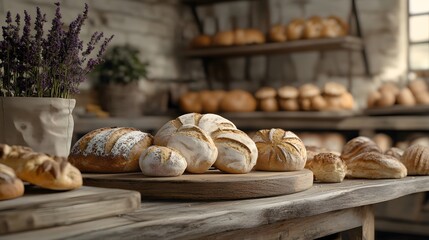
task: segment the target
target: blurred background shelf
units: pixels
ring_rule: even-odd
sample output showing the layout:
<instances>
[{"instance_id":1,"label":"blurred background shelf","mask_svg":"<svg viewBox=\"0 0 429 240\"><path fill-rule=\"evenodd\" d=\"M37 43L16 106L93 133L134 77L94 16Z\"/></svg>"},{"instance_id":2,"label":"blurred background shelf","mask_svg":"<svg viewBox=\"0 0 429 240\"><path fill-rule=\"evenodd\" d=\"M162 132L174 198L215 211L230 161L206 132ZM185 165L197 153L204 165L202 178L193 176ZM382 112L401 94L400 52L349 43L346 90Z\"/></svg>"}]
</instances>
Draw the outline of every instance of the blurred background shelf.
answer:
<instances>
[{"instance_id":1,"label":"blurred background shelf","mask_svg":"<svg viewBox=\"0 0 429 240\"><path fill-rule=\"evenodd\" d=\"M255 45L222 47L216 47L200 49L190 49L182 52L183 56L191 58L205 58L228 57L234 57L258 55L278 54L282 54L295 52L312 51L346 50L357 51L361 51L363 48L363 43L360 38L352 36L345 36L347 37L324 39L317 39L299 40L281 43L268 43Z\"/></svg>"},{"instance_id":2,"label":"blurred background shelf","mask_svg":"<svg viewBox=\"0 0 429 240\"><path fill-rule=\"evenodd\" d=\"M373 115L371 116L382 115L386 116L389 115L429 115L429 105L407 106L403 106L397 105L395 106L379 108L372 108L364 110L364 114L367 115Z\"/></svg>"}]
</instances>

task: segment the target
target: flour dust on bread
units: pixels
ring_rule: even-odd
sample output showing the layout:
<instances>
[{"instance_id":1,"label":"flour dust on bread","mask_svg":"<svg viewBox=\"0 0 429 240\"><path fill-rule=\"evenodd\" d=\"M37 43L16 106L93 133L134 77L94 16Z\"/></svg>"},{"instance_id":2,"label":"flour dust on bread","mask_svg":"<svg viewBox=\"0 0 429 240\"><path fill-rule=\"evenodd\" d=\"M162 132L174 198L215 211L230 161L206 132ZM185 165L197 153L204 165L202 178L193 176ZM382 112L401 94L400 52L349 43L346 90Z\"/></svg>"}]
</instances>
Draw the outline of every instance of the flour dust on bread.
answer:
<instances>
[{"instance_id":1,"label":"flour dust on bread","mask_svg":"<svg viewBox=\"0 0 429 240\"><path fill-rule=\"evenodd\" d=\"M315 179L321 182L338 183L343 181L345 177L347 170L346 166L339 156L335 154L331 153L321 153L316 155L315 155L311 163L307 165L308 169L312 171L314 175Z\"/></svg>"},{"instance_id":2,"label":"flour dust on bread","mask_svg":"<svg viewBox=\"0 0 429 240\"><path fill-rule=\"evenodd\" d=\"M141 170L143 174L147 176L160 177L173 177L182 175L187 167L187 163L184 157L177 151L171 148L160 146L153 145L146 149L141 155L139 159L139 165Z\"/></svg>"},{"instance_id":3,"label":"flour dust on bread","mask_svg":"<svg viewBox=\"0 0 429 240\"><path fill-rule=\"evenodd\" d=\"M153 136L133 128L101 128L91 132L82 137L73 147L69 156L69 161L83 172L97 172L104 173L127 172L132 172L139 171L139 158L142 152L153 144Z\"/></svg>"},{"instance_id":4,"label":"flour dust on bread","mask_svg":"<svg viewBox=\"0 0 429 240\"><path fill-rule=\"evenodd\" d=\"M24 186L22 181L18 178L17 177L13 169L3 164L0 164L0 200L6 200L16 198L22 196L24 193Z\"/></svg>"},{"instance_id":5,"label":"flour dust on bread","mask_svg":"<svg viewBox=\"0 0 429 240\"><path fill-rule=\"evenodd\" d=\"M18 177L22 180L41 187L54 190L69 190L79 188L82 184L82 176L79 170L68 162L67 158L48 155L43 153L33 152L19 146L10 146L2 144L0 147L0 163L4 164L13 169Z\"/></svg>"}]
</instances>

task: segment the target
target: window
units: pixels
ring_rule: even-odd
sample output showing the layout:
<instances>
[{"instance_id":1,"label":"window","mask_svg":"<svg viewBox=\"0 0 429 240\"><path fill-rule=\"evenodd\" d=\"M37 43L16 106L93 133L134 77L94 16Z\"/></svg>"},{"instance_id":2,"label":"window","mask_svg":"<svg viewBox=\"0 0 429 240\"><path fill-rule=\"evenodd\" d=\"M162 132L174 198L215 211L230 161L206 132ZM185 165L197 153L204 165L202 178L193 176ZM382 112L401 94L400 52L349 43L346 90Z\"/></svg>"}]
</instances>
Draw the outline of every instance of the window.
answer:
<instances>
[{"instance_id":1,"label":"window","mask_svg":"<svg viewBox=\"0 0 429 240\"><path fill-rule=\"evenodd\" d=\"M408 14L409 18L408 25L408 32L409 52L408 61L409 71L417 74L418 75L423 75L427 76L429 72L429 0L408 0Z\"/></svg>"}]
</instances>

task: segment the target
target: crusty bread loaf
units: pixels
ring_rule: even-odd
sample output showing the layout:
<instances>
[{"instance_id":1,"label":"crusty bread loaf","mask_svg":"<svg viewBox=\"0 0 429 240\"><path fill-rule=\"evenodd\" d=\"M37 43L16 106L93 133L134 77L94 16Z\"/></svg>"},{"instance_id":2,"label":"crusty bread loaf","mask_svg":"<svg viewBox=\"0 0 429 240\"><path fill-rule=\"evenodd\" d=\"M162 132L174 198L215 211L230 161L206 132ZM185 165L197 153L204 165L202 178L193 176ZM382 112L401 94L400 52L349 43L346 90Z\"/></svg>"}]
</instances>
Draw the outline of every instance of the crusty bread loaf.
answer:
<instances>
[{"instance_id":1,"label":"crusty bread loaf","mask_svg":"<svg viewBox=\"0 0 429 240\"><path fill-rule=\"evenodd\" d=\"M342 104L343 106L342 100L343 100L341 96L335 96L325 95L324 98L327 104L326 110L333 111L337 111L342 110Z\"/></svg>"},{"instance_id":2,"label":"crusty bread loaf","mask_svg":"<svg viewBox=\"0 0 429 240\"><path fill-rule=\"evenodd\" d=\"M344 85L341 84L336 82L328 82L324 84L323 90L324 94L332 96L339 96L347 92L347 90Z\"/></svg>"},{"instance_id":3,"label":"crusty bread loaf","mask_svg":"<svg viewBox=\"0 0 429 240\"><path fill-rule=\"evenodd\" d=\"M311 98L300 98L299 101L299 105L301 110L306 111L311 111L312 109Z\"/></svg>"},{"instance_id":4,"label":"crusty bread loaf","mask_svg":"<svg viewBox=\"0 0 429 240\"><path fill-rule=\"evenodd\" d=\"M212 41L213 45L218 46L232 46L235 42L235 35L234 31L221 31L223 32L219 32L214 35Z\"/></svg>"},{"instance_id":5,"label":"crusty bread loaf","mask_svg":"<svg viewBox=\"0 0 429 240\"><path fill-rule=\"evenodd\" d=\"M391 155L389 156L395 157L395 158L400 160L402 157L404 152L405 151L399 148L393 147L392 147L385 152L386 155Z\"/></svg>"},{"instance_id":6,"label":"crusty bread loaf","mask_svg":"<svg viewBox=\"0 0 429 240\"><path fill-rule=\"evenodd\" d=\"M259 108L261 111L268 112L275 112L279 110L279 107L278 102L276 98L265 98L267 99L263 99L259 100Z\"/></svg>"},{"instance_id":7,"label":"crusty bread loaf","mask_svg":"<svg viewBox=\"0 0 429 240\"><path fill-rule=\"evenodd\" d=\"M218 151L212 139L205 131L198 127L194 125L190 124L185 124L179 128L173 133L168 141L167 146L176 150L186 159L187 163L186 171L193 173L203 173L207 171L213 164L215 162L218 155Z\"/></svg>"},{"instance_id":8,"label":"crusty bread loaf","mask_svg":"<svg viewBox=\"0 0 429 240\"><path fill-rule=\"evenodd\" d=\"M296 40L301 39L304 37L305 21L304 19L295 19L289 23L286 28L286 33L288 41L289 40Z\"/></svg>"},{"instance_id":9,"label":"crusty bread loaf","mask_svg":"<svg viewBox=\"0 0 429 240\"><path fill-rule=\"evenodd\" d=\"M256 145L250 137L245 133L237 129L224 129L213 132L212 137L215 144L218 150L218 156L214 165L215 167L224 172L231 173L246 173L250 172L255 165L257 161L258 155L258 151Z\"/></svg>"},{"instance_id":10,"label":"crusty bread loaf","mask_svg":"<svg viewBox=\"0 0 429 240\"><path fill-rule=\"evenodd\" d=\"M201 102L200 94L197 92L188 92L180 96L179 100L179 104L180 108L183 112L194 112L201 113L203 109L202 100Z\"/></svg>"},{"instance_id":11,"label":"crusty bread loaf","mask_svg":"<svg viewBox=\"0 0 429 240\"><path fill-rule=\"evenodd\" d=\"M306 84L303 84L299 89L299 97L302 98L310 98L321 94L320 90L316 85L309 83Z\"/></svg>"},{"instance_id":12,"label":"crusty bread loaf","mask_svg":"<svg viewBox=\"0 0 429 240\"><path fill-rule=\"evenodd\" d=\"M255 97L258 99L275 98L277 94L276 90L274 88L270 87L263 87L259 89L255 92Z\"/></svg>"},{"instance_id":13,"label":"crusty bread loaf","mask_svg":"<svg viewBox=\"0 0 429 240\"><path fill-rule=\"evenodd\" d=\"M356 156L362 153L371 152L382 153L382 152L375 142L368 138L366 137L360 136L355 138L354 138L347 142L342 151L341 156L342 159L347 162Z\"/></svg>"},{"instance_id":14,"label":"crusty bread loaf","mask_svg":"<svg viewBox=\"0 0 429 240\"><path fill-rule=\"evenodd\" d=\"M377 106L377 102L381 99L381 93L378 91L374 91L370 93L367 98L367 106L368 108L372 108Z\"/></svg>"},{"instance_id":15,"label":"crusty bread loaf","mask_svg":"<svg viewBox=\"0 0 429 240\"><path fill-rule=\"evenodd\" d=\"M397 100L396 100L399 105L406 106L412 106L416 105L416 99L412 93L409 89L410 88L404 88L398 93L397 98Z\"/></svg>"},{"instance_id":16,"label":"crusty bread loaf","mask_svg":"<svg viewBox=\"0 0 429 240\"><path fill-rule=\"evenodd\" d=\"M22 196L24 193L24 186L22 181L18 178L17 177L13 169L3 164L0 164L0 200L4 200L16 198Z\"/></svg>"},{"instance_id":17,"label":"crusty bread loaf","mask_svg":"<svg viewBox=\"0 0 429 240\"><path fill-rule=\"evenodd\" d=\"M348 30L348 25L341 19L335 16L331 16L323 20L323 27L322 31L321 36L325 38L333 38L343 36L347 34Z\"/></svg>"},{"instance_id":18,"label":"crusty bread loaf","mask_svg":"<svg viewBox=\"0 0 429 240\"><path fill-rule=\"evenodd\" d=\"M146 149L141 155L139 159L139 165L141 170L143 174L147 176L164 177L170 177L179 176L183 174L187 166L187 163L184 157L177 151L171 148L161 146L157 146L153 145Z\"/></svg>"},{"instance_id":19,"label":"crusty bread loaf","mask_svg":"<svg viewBox=\"0 0 429 240\"><path fill-rule=\"evenodd\" d=\"M212 44L212 37L208 35L199 35L192 39L191 44L191 48L201 48L210 47Z\"/></svg>"},{"instance_id":20,"label":"crusty bread loaf","mask_svg":"<svg viewBox=\"0 0 429 240\"><path fill-rule=\"evenodd\" d=\"M263 129L265 130L260 130L252 137L258 149L258 159L255 168L257 170L272 171L287 171L300 170L304 168L307 157L306 150L304 145L300 138L290 131L285 131L281 129Z\"/></svg>"},{"instance_id":21,"label":"crusty bread loaf","mask_svg":"<svg viewBox=\"0 0 429 240\"><path fill-rule=\"evenodd\" d=\"M377 152L364 152L356 156L346 162L347 168L347 177L356 178L381 179L398 178L402 178L407 176L407 168L397 159L391 156L382 154Z\"/></svg>"},{"instance_id":22,"label":"crusty bread loaf","mask_svg":"<svg viewBox=\"0 0 429 240\"><path fill-rule=\"evenodd\" d=\"M340 97L341 101L340 107L341 105L341 108L347 110L351 110L353 109L355 104L354 103L354 99L352 94L348 92L344 92Z\"/></svg>"},{"instance_id":23,"label":"crusty bread loaf","mask_svg":"<svg viewBox=\"0 0 429 240\"><path fill-rule=\"evenodd\" d=\"M224 129L236 129L236 126L230 121L218 115L214 114L206 114L191 113L182 115L175 119L168 122L160 128L154 137L154 145L166 146L168 141L173 133L174 133L182 126L186 124L197 126L206 132L210 136L212 132L213 132L221 128Z\"/></svg>"},{"instance_id":24,"label":"crusty bread loaf","mask_svg":"<svg viewBox=\"0 0 429 240\"><path fill-rule=\"evenodd\" d=\"M413 145L411 146L405 150L401 158L402 163L406 166L409 175L429 175L429 147L427 147L420 145Z\"/></svg>"},{"instance_id":25,"label":"crusty bread loaf","mask_svg":"<svg viewBox=\"0 0 429 240\"><path fill-rule=\"evenodd\" d=\"M2 144L0 147L1 150L0 163L6 165L14 170L20 179L41 187L54 190L68 190L78 188L82 185L82 177L80 171L69 163L66 158L62 157L51 156L46 154L23 150L18 146L10 146Z\"/></svg>"},{"instance_id":26,"label":"crusty bread loaf","mask_svg":"<svg viewBox=\"0 0 429 240\"><path fill-rule=\"evenodd\" d=\"M247 44L246 31L243 29L237 29L233 31L234 35L234 45L240 46L241 45L245 45Z\"/></svg>"},{"instance_id":27,"label":"crusty bread loaf","mask_svg":"<svg viewBox=\"0 0 429 240\"><path fill-rule=\"evenodd\" d=\"M320 96L322 95L318 95L311 98L311 110L313 110L322 111L327 109L327 102L324 97Z\"/></svg>"},{"instance_id":28,"label":"crusty bread loaf","mask_svg":"<svg viewBox=\"0 0 429 240\"><path fill-rule=\"evenodd\" d=\"M249 28L251 29L245 29L246 43L247 44L262 44L266 42L265 37L265 36L259 29L255 29Z\"/></svg>"},{"instance_id":29,"label":"crusty bread loaf","mask_svg":"<svg viewBox=\"0 0 429 240\"><path fill-rule=\"evenodd\" d=\"M92 131L85 135L79 140L74 145L69 156L69 161L80 170L84 172L115 173L113 172L130 172L139 171L139 157L143 151L151 145L153 141L153 138L150 134L139 131L133 128L118 128L103 128Z\"/></svg>"},{"instance_id":30,"label":"crusty bread loaf","mask_svg":"<svg viewBox=\"0 0 429 240\"><path fill-rule=\"evenodd\" d=\"M220 107L221 111L228 112L252 112L256 110L257 106L257 102L256 100L251 93L248 92L243 90L232 90L225 94L225 95L220 104Z\"/></svg>"},{"instance_id":31,"label":"crusty bread loaf","mask_svg":"<svg viewBox=\"0 0 429 240\"><path fill-rule=\"evenodd\" d=\"M282 25L278 24L273 26L272 26L268 34L268 37L271 42L285 42L287 39L286 27Z\"/></svg>"},{"instance_id":32,"label":"crusty bread loaf","mask_svg":"<svg viewBox=\"0 0 429 240\"><path fill-rule=\"evenodd\" d=\"M300 108L298 100L299 99L293 98L289 99L279 99L279 106L281 110L288 111L298 111Z\"/></svg>"},{"instance_id":33,"label":"crusty bread loaf","mask_svg":"<svg viewBox=\"0 0 429 240\"><path fill-rule=\"evenodd\" d=\"M321 38L322 36L322 32L324 27L323 24L323 19L317 16L315 16L306 20L305 25L304 34L304 38L308 39L312 39Z\"/></svg>"},{"instance_id":34,"label":"crusty bread loaf","mask_svg":"<svg viewBox=\"0 0 429 240\"><path fill-rule=\"evenodd\" d=\"M308 169L312 171L316 180L322 182L337 183L342 182L345 177L347 171L344 163L339 156L331 153L322 153L315 155L313 159L309 165L308 164Z\"/></svg>"},{"instance_id":35,"label":"crusty bread loaf","mask_svg":"<svg viewBox=\"0 0 429 240\"><path fill-rule=\"evenodd\" d=\"M299 93L298 89L292 86L283 86L277 90L277 95L282 99L293 99L298 98L299 94Z\"/></svg>"},{"instance_id":36,"label":"crusty bread loaf","mask_svg":"<svg viewBox=\"0 0 429 240\"><path fill-rule=\"evenodd\" d=\"M380 99L376 102L376 106L381 107L389 107L394 105L396 101L396 94L392 91L382 90L384 91L380 91Z\"/></svg>"},{"instance_id":37,"label":"crusty bread loaf","mask_svg":"<svg viewBox=\"0 0 429 240\"><path fill-rule=\"evenodd\" d=\"M202 106L202 112L207 113L214 113L219 112L219 105L225 94L225 91L221 90L217 90L211 91L206 90L204 91L199 92Z\"/></svg>"}]
</instances>

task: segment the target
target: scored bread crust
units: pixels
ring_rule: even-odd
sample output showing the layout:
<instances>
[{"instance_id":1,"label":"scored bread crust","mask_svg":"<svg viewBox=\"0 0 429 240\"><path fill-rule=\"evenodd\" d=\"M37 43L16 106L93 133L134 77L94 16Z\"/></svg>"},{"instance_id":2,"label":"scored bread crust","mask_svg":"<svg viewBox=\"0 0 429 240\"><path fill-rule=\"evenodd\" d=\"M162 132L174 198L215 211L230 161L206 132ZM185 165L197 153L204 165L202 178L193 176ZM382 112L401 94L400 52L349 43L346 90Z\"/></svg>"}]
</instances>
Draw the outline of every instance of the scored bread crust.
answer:
<instances>
[{"instance_id":1,"label":"scored bread crust","mask_svg":"<svg viewBox=\"0 0 429 240\"><path fill-rule=\"evenodd\" d=\"M17 177L13 169L3 164L0 164L0 200L4 200L16 198L22 196L24 193L24 186L22 181L18 178Z\"/></svg>"},{"instance_id":2,"label":"scored bread crust","mask_svg":"<svg viewBox=\"0 0 429 240\"><path fill-rule=\"evenodd\" d=\"M308 169L312 171L314 175L315 179L321 182L325 182L336 183L341 182L344 180L347 170L346 166L339 156L335 154L331 153L320 153L315 155L313 159L309 165L308 164Z\"/></svg>"},{"instance_id":3,"label":"scored bread crust","mask_svg":"<svg viewBox=\"0 0 429 240\"><path fill-rule=\"evenodd\" d=\"M117 172L132 172L139 171L139 158L141 153L153 143L153 138L150 134L139 131L133 128L101 128L88 133L75 143L69 156L69 161L80 170L84 172L114 173Z\"/></svg>"},{"instance_id":4,"label":"scored bread crust","mask_svg":"<svg viewBox=\"0 0 429 240\"><path fill-rule=\"evenodd\" d=\"M391 156L382 154L377 152L364 152L354 157L348 161L346 163L348 171L346 176L353 178L383 179L387 179L392 178L392 179L401 178L407 176L407 168L397 159Z\"/></svg>"},{"instance_id":5,"label":"scored bread crust","mask_svg":"<svg viewBox=\"0 0 429 240\"><path fill-rule=\"evenodd\" d=\"M306 162L307 156L306 150L304 145L300 138L290 131L285 131L281 129L264 129L258 131L252 138L256 144L258 151L258 159L255 168L256 170L271 171L285 171L302 170L304 167Z\"/></svg>"},{"instance_id":6,"label":"scored bread crust","mask_svg":"<svg viewBox=\"0 0 429 240\"><path fill-rule=\"evenodd\" d=\"M356 156L362 153L371 152L382 153L381 149L379 148L375 142L368 138L366 137L361 136L354 138L347 142L345 146L343 148L341 155L341 159L342 159L347 162Z\"/></svg>"},{"instance_id":7,"label":"scored bread crust","mask_svg":"<svg viewBox=\"0 0 429 240\"><path fill-rule=\"evenodd\" d=\"M416 144L411 146L405 150L401 158L400 159L402 163L406 166L409 175L429 175L429 147L427 147L420 145Z\"/></svg>"},{"instance_id":8,"label":"scored bread crust","mask_svg":"<svg viewBox=\"0 0 429 240\"><path fill-rule=\"evenodd\" d=\"M54 190L68 190L77 188L82 186L82 177L80 171L69 163L65 157L52 156L42 153L27 151L20 149L19 146L13 146L8 150L5 151L6 148L3 144L0 148L2 148L3 155L1 156L0 163L7 165L15 171L18 178L41 187Z\"/></svg>"},{"instance_id":9,"label":"scored bread crust","mask_svg":"<svg viewBox=\"0 0 429 240\"><path fill-rule=\"evenodd\" d=\"M143 174L147 176L164 177L173 177L182 175L187 167L187 163L184 157L177 151L171 148L160 146L153 145L146 149L142 154L139 159L139 165L141 170Z\"/></svg>"},{"instance_id":10,"label":"scored bread crust","mask_svg":"<svg viewBox=\"0 0 429 240\"><path fill-rule=\"evenodd\" d=\"M223 129L216 131L212 134L213 140L218 150L218 156L214 165L218 169L224 172L231 173L246 173L250 172L255 165L257 161L258 155L258 151L256 145L250 137L245 133L240 130L236 129Z\"/></svg>"}]
</instances>

